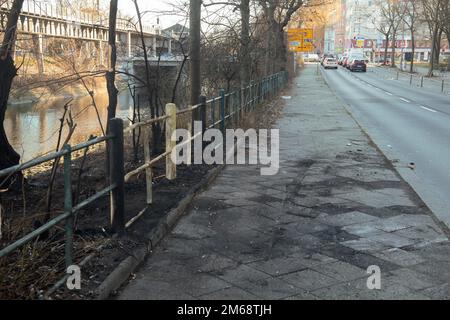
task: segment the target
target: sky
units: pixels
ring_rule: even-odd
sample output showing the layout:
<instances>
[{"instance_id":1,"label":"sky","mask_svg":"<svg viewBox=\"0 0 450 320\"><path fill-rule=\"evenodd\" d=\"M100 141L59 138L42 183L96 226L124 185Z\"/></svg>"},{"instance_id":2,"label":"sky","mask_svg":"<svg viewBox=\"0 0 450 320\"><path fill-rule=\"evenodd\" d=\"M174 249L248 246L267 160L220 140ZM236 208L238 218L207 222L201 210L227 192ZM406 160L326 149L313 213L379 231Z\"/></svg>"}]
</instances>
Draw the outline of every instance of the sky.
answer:
<instances>
[{"instance_id":1,"label":"sky","mask_svg":"<svg viewBox=\"0 0 450 320\"><path fill-rule=\"evenodd\" d=\"M141 12L150 11L144 15L144 19L145 23L152 24L156 24L157 19L158 15L160 19L160 25L164 28L169 27L179 22L185 22L183 17L167 14L167 11L171 11L173 7L172 4L181 2L174 0L138 0L138 2ZM130 15L135 16L135 10L133 2L130 0L119 0L119 10L124 13ZM166 11L166 14L162 14L163 11Z\"/></svg>"}]
</instances>

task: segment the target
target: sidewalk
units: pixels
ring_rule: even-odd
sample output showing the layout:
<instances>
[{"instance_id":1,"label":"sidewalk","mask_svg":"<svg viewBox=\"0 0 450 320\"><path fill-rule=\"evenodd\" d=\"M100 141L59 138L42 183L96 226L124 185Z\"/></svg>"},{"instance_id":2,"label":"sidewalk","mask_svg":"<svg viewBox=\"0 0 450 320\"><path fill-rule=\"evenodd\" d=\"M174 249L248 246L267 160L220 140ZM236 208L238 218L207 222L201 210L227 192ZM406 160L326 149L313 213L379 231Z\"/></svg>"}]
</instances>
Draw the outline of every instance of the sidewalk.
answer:
<instances>
[{"instance_id":1,"label":"sidewalk","mask_svg":"<svg viewBox=\"0 0 450 320\"><path fill-rule=\"evenodd\" d=\"M362 132L345 108L315 72L316 66L308 66L297 79L278 125L280 129L280 173L272 177L263 177L256 166L228 166L219 176L211 188L196 199L191 210L156 250L136 276L119 295L118 299L415 299L419 298L450 299L450 244L443 232L433 220L429 211ZM366 285L368 277L367 268L373 264L381 268L381 290L369 290Z\"/></svg>"}]
</instances>

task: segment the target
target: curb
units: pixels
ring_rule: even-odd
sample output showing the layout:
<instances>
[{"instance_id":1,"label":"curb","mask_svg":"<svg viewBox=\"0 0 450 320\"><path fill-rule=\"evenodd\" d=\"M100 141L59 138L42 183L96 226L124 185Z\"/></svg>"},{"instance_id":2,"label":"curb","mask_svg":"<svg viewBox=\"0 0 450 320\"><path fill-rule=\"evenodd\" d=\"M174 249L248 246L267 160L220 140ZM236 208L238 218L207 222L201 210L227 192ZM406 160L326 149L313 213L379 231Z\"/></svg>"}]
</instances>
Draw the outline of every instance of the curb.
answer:
<instances>
[{"instance_id":1,"label":"curb","mask_svg":"<svg viewBox=\"0 0 450 320\"><path fill-rule=\"evenodd\" d=\"M95 290L95 300L104 300L108 298L112 292L117 290L127 281L129 277L148 257L152 253L153 249L164 237L170 233L173 228L184 214L194 198L214 181L225 166L226 165L220 165L209 172L204 180L195 185L183 199L179 202L178 206L169 212L148 235L148 242L138 248L120 263Z\"/></svg>"}]
</instances>

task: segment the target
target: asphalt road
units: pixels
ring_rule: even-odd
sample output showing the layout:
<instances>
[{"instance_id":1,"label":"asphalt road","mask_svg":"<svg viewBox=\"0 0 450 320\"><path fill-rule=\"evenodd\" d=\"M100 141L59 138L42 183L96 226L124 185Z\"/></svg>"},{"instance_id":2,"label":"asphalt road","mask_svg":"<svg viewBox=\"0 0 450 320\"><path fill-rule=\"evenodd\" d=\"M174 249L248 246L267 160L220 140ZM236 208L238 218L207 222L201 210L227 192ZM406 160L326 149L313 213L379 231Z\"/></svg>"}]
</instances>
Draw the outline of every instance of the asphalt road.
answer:
<instances>
[{"instance_id":1,"label":"asphalt road","mask_svg":"<svg viewBox=\"0 0 450 320\"><path fill-rule=\"evenodd\" d=\"M374 72L369 68L367 73L352 73L342 68L336 70L321 70L329 86L349 105L349 110L378 146L397 167L400 173L411 185L425 202L441 221L450 226L450 97L422 88L412 87L407 83L393 79L387 79ZM415 164L414 171L407 167L411 163Z\"/></svg>"}]
</instances>

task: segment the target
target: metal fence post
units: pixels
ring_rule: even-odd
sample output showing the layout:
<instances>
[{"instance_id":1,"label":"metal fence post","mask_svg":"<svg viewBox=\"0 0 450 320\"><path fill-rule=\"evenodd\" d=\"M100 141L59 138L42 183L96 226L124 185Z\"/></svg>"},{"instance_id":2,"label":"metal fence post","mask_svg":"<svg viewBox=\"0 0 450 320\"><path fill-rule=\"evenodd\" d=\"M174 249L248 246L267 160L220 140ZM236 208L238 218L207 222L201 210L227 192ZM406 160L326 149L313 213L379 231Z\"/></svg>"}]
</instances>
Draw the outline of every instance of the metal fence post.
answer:
<instances>
[{"instance_id":1,"label":"metal fence post","mask_svg":"<svg viewBox=\"0 0 450 320\"><path fill-rule=\"evenodd\" d=\"M211 109L210 113L211 119L212 124L211 124L214 128L215 126L215 102L216 98L213 98L211 102Z\"/></svg>"},{"instance_id":2,"label":"metal fence post","mask_svg":"<svg viewBox=\"0 0 450 320\"><path fill-rule=\"evenodd\" d=\"M110 224L113 232L121 234L125 233L125 219L124 215L125 211L124 178L124 150L123 146L124 142L123 135L123 120L121 119L115 118L110 120L109 133L114 137L107 142L110 144L109 149L110 173L110 182L116 186L111 192L110 201Z\"/></svg>"},{"instance_id":3,"label":"metal fence post","mask_svg":"<svg viewBox=\"0 0 450 320\"><path fill-rule=\"evenodd\" d=\"M172 180L176 179L176 164L172 162L171 155L172 150L176 147L176 141L172 140L173 133L176 129L176 115L177 109L175 104L171 103L165 105L165 110L166 114L169 118L166 121L166 152L169 153L166 157L166 177L168 180ZM206 109L202 106L200 106L201 110L199 110L202 122L206 121L206 116L203 115L203 110Z\"/></svg>"},{"instance_id":4,"label":"metal fence post","mask_svg":"<svg viewBox=\"0 0 450 320\"><path fill-rule=\"evenodd\" d=\"M64 145L63 150L67 152L64 156L64 209L65 213L72 213L72 209L73 205L72 200L72 191L71 168L71 149L70 145ZM73 224L74 222L73 217L73 213L65 220L65 264L67 268L73 264Z\"/></svg>"},{"instance_id":5,"label":"metal fence post","mask_svg":"<svg viewBox=\"0 0 450 320\"><path fill-rule=\"evenodd\" d=\"M220 112L221 122L220 127L223 134L224 136L225 134L225 92L222 88L220 91Z\"/></svg>"},{"instance_id":6,"label":"metal fence post","mask_svg":"<svg viewBox=\"0 0 450 320\"><path fill-rule=\"evenodd\" d=\"M422 75L421 80L421 87L423 87L424 78Z\"/></svg>"}]
</instances>

